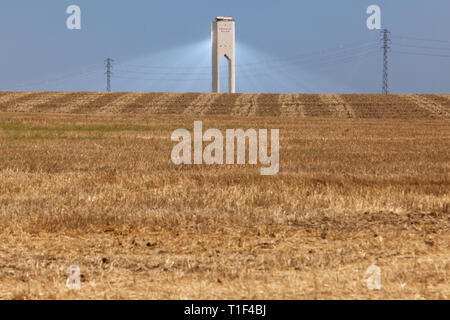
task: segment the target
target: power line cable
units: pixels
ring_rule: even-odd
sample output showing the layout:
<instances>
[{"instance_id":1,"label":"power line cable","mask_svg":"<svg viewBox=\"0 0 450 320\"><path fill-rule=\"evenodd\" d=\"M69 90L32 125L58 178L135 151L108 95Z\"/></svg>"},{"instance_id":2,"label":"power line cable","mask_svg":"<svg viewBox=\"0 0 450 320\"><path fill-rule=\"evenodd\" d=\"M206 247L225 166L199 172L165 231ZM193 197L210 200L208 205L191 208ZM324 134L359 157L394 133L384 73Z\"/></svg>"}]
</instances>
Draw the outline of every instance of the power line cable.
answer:
<instances>
[{"instance_id":1,"label":"power line cable","mask_svg":"<svg viewBox=\"0 0 450 320\"><path fill-rule=\"evenodd\" d=\"M442 55L434 54L420 53L412 52L396 51L392 51L393 53L402 54L412 55L425 56L441 57L450 58L450 55Z\"/></svg>"},{"instance_id":2,"label":"power line cable","mask_svg":"<svg viewBox=\"0 0 450 320\"><path fill-rule=\"evenodd\" d=\"M443 43L450 44L450 40L439 40L435 39L419 38L405 36L397 35L393 37L396 38L408 40L419 41L432 42Z\"/></svg>"},{"instance_id":3,"label":"power line cable","mask_svg":"<svg viewBox=\"0 0 450 320\"><path fill-rule=\"evenodd\" d=\"M393 45L396 46L406 47L415 48L425 49L438 50L450 51L450 48L432 47L428 46L424 46L408 45L394 43Z\"/></svg>"},{"instance_id":4,"label":"power line cable","mask_svg":"<svg viewBox=\"0 0 450 320\"><path fill-rule=\"evenodd\" d=\"M14 85L10 88L16 89L29 87L33 87L42 85L46 85L55 83L59 82L63 82L67 80L72 79L75 77L88 77L92 76L94 72L97 72L97 70L87 70L89 71L73 73L56 78L52 79L47 79L18 85ZM97 64L95 65L88 66L90 67L94 66L98 66ZM89 67L86 67L82 69L86 69Z\"/></svg>"}]
</instances>

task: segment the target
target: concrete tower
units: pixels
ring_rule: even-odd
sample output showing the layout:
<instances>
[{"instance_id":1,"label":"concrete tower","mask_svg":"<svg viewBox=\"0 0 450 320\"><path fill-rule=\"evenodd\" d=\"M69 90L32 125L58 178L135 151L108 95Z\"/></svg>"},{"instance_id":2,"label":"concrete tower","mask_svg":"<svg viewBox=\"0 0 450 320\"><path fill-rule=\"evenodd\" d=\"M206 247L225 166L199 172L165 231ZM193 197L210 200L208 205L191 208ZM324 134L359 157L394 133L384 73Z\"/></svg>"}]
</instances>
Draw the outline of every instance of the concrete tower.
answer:
<instances>
[{"instance_id":1,"label":"concrete tower","mask_svg":"<svg viewBox=\"0 0 450 320\"><path fill-rule=\"evenodd\" d=\"M229 93L235 93L235 20L231 17L226 17L218 16L212 23L212 90L215 94L220 92L220 61L223 56L227 57L229 68Z\"/></svg>"}]
</instances>

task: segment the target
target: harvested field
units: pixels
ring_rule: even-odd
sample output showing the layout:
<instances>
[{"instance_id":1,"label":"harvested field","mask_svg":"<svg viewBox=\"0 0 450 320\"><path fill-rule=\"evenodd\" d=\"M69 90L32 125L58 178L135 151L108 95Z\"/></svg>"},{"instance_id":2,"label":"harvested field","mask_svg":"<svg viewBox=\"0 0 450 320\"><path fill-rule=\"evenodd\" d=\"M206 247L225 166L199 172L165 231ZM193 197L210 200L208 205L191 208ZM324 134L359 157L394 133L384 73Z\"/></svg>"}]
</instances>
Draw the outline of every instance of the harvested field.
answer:
<instances>
[{"instance_id":1,"label":"harvested field","mask_svg":"<svg viewBox=\"0 0 450 320\"><path fill-rule=\"evenodd\" d=\"M134 93L0 93L0 299L280 299L449 299L450 243L450 126L447 95L396 96L356 95L293 95ZM169 160L172 148L171 133L178 128L192 129L194 120L203 120L203 128L253 128L280 129L280 172L273 176L261 176L257 165L176 166ZM82 274L81 291L69 291L66 287L67 267L78 264ZM381 268L381 290L368 290L364 272L373 263Z\"/></svg>"},{"instance_id":2,"label":"harvested field","mask_svg":"<svg viewBox=\"0 0 450 320\"><path fill-rule=\"evenodd\" d=\"M450 95L347 95L279 94L216 94L194 93L94 93L90 92L78 93L67 93L45 92L31 93L1 92L0 97L0 111L13 112L87 113L91 114L102 113L136 113L159 114L211 115L314 117L353 118L410 119L450 119ZM68 107L72 98L72 108Z\"/></svg>"}]
</instances>

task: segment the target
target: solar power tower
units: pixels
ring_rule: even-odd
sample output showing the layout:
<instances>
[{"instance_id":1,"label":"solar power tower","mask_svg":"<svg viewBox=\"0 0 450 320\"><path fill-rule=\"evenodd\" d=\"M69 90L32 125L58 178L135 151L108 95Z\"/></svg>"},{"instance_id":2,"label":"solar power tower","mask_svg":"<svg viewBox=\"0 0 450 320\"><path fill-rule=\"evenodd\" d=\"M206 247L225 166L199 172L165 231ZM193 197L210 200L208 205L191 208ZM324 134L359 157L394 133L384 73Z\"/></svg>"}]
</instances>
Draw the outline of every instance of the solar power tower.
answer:
<instances>
[{"instance_id":1,"label":"solar power tower","mask_svg":"<svg viewBox=\"0 0 450 320\"><path fill-rule=\"evenodd\" d=\"M235 20L231 17L218 16L212 23L212 92L216 93L220 93L220 61L225 56L228 61L228 69L229 93L235 93Z\"/></svg>"}]
</instances>

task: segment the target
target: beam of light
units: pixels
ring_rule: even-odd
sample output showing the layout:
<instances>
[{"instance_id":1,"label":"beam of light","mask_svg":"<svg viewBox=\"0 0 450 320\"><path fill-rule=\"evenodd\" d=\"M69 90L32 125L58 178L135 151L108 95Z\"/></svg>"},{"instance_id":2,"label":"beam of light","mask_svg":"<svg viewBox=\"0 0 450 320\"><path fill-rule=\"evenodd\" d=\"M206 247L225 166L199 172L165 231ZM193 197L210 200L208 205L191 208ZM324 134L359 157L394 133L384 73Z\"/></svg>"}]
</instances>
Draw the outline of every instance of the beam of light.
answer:
<instances>
[{"instance_id":1,"label":"beam of light","mask_svg":"<svg viewBox=\"0 0 450 320\"><path fill-rule=\"evenodd\" d=\"M115 90L126 91L188 92L211 92L211 39L206 39L195 43L154 54L137 58L123 63L117 63L115 74L113 78ZM236 91L261 93L265 92L282 93L291 93L306 92L310 93L335 92L348 92L352 90L340 82L334 81L325 75L313 71L314 69L303 67L295 62L272 56L241 42L236 42ZM221 92L228 92L228 61L223 57L220 64L221 76ZM282 68L272 61L283 60Z\"/></svg>"},{"instance_id":2,"label":"beam of light","mask_svg":"<svg viewBox=\"0 0 450 320\"><path fill-rule=\"evenodd\" d=\"M137 58L124 62L117 63L115 73L114 81L119 88L124 88L133 89L133 91L178 92L210 92L211 88L211 47L210 40L207 39L185 46L175 48L147 56Z\"/></svg>"},{"instance_id":3,"label":"beam of light","mask_svg":"<svg viewBox=\"0 0 450 320\"><path fill-rule=\"evenodd\" d=\"M359 48L356 54L352 49L342 52L330 52L324 55L304 55L299 58L287 58L272 56L239 40L236 44L236 92L261 93L312 93L355 92L345 84L362 66L362 60L367 58L364 52L358 52L367 48ZM194 43L124 61L115 61L112 79L112 91L167 92L211 92L211 39L208 38ZM72 75L54 80L45 81L32 85L28 85L27 89L75 91L105 91L106 83L103 64L99 64L94 67L88 67L79 70L78 75ZM224 57L221 61L221 92L228 92L228 61ZM353 62L344 74L338 74L343 68L342 63ZM358 59L357 54L364 54Z\"/></svg>"},{"instance_id":4,"label":"beam of light","mask_svg":"<svg viewBox=\"0 0 450 320\"><path fill-rule=\"evenodd\" d=\"M280 58L268 55L243 43L237 43L237 64L236 68L237 86L239 92L298 93L318 93L338 91L348 92L352 90L344 85L304 67L300 64L286 61L282 69L270 61L275 61Z\"/></svg>"}]
</instances>

